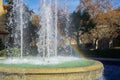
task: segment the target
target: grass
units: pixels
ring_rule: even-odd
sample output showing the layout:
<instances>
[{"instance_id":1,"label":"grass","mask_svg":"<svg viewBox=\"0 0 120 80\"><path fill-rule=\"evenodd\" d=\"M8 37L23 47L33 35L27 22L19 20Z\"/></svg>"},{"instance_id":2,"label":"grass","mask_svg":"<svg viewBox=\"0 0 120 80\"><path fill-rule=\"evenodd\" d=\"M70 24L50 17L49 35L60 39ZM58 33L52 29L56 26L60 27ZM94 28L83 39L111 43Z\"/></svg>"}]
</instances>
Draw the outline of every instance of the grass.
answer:
<instances>
[{"instance_id":1,"label":"grass","mask_svg":"<svg viewBox=\"0 0 120 80\"><path fill-rule=\"evenodd\" d=\"M78 67L82 67L89 66L95 63L93 62L95 61L87 60L75 60L77 61L73 61L65 62L60 64L56 64L52 65L53 64L49 65L37 65L27 64L29 63L25 64L5 64L1 62L3 61L0 61L0 67L9 67L22 68L66 68L70 67L68 68Z\"/></svg>"}]
</instances>

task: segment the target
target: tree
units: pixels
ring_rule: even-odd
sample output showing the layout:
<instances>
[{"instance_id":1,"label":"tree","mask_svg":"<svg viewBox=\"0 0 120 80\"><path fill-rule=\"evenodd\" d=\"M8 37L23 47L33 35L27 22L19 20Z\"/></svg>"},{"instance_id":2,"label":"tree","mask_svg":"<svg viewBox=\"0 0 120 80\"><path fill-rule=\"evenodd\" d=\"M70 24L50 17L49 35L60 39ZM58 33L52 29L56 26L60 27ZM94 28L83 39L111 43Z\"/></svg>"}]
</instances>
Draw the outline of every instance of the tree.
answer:
<instances>
[{"instance_id":1,"label":"tree","mask_svg":"<svg viewBox=\"0 0 120 80\"><path fill-rule=\"evenodd\" d=\"M80 45L79 39L80 41L80 35L82 35L82 33L87 32L97 25L98 24L100 20L96 20L98 19L98 15L102 14L110 10L111 10L112 7L110 6L112 6L111 1L113 0L95 0L97 1L93 0L80 0L80 2L78 6L79 7L77 7L75 12L73 12L72 16L75 16L73 17L72 18L72 25L73 23L72 27L75 26L75 28L72 28L76 30L73 32L77 32L75 33L76 37L76 40L78 45Z\"/></svg>"},{"instance_id":2,"label":"tree","mask_svg":"<svg viewBox=\"0 0 120 80\"><path fill-rule=\"evenodd\" d=\"M31 17L32 17L31 22L32 24L39 28L40 28L40 23L39 25L40 20L39 16L35 14L32 14Z\"/></svg>"},{"instance_id":3,"label":"tree","mask_svg":"<svg viewBox=\"0 0 120 80\"><path fill-rule=\"evenodd\" d=\"M99 34L95 36L97 36L101 34L101 37L99 37L100 40L100 38L104 37L109 39L110 40L109 43L109 47L112 47L112 41L113 39L118 37L120 35L119 31L120 33L120 21L119 23L120 17L120 12L119 8L117 9L111 10L105 13L98 15L97 20L96 18L97 26L102 26L100 27L104 29L102 30L103 29L98 29L98 31L96 27L95 31L98 32L95 34ZM95 33L94 31L93 35Z\"/></svg>"},{"instance_id":4,"label":"tree","mask_svg":"<svg viewBox=\"0 0 120 80\"><path fill-rule=\"evenodd\" d=\"M107 20L111 19L108 15L104 15L107 13L111 11L114 3L113 0L80 0L80 3L78 7L77 6L77 10L81 10L88 9L89 10L89 14L90 14L94 21L95 24L96 22L96 25L100 25L108 22L105 20L107 16L108 17L110 18Z\"/></svg>"},{"instance_id":5,"label":"tree","mask_svg":"<svg viewBox=\"0 0 120 80\"><path fill-rule=\"evenodd\" d=\"M80 45L80 35L81 35L86 32L87 32L93 28L94 28L95 24L92 19L90 15L89 16L89 11L90 10L86 9L82 11L80 10L76 11L78 12L73 12L71 15L71 20L72 18L71 25L72 30L71 28L72 31L70 31L74 33L73 34L76 38L76 42L79 47Z\"/></svg>"},{"instance_id":6,"label":"tree","mask_svg":"<svg viewBox=\"0 0 120 80\"><path fill-rule=\"evenodd\" d=\"M13 4L13 0L5 0L8 4L12 5Z\"/></svg>"},{"instance_id":7,"label":"tree","mask_svg":"<svg viewBox=\"0 0 120 80\"><path fill-rule=\"evenodd\" d=\"M114 10L111 8L113 8L113 4L114 4L113 0L95 0L97 1L93 0L80 0L80 3L78 7L77 8L77 12L78 10L85 11L83 10L87 9L89 10L89 14L96 25L96 27L89 32L93 38L94 39L93 42L95 42L96 48L98 48L98 41L102 38L109 38L111 41L114 37L115 39L119 34L120 29L119 28L120 24L119 21L120 17L119 14L118 9ZM106 26L108 27L105 27Z\"/></svg>"},{"instance_id":8,"label":"tree","mask_svg":"<svg viewBox=\"0 0 120 80\"><path fill-rule=\"evenodd\" d=\"M112 39L117 37L119 35L117 31L115 30L118 30L118 27L114 26L113 27L109 27L109 25L100 25L102 26L98 26L91 30L90 31L90 35L93 39L93 44L94 44L96 49L98 49L98 41L102 39L106 39L104 38L109 39L109 47L112 47Z\"/></svg>"},{"instance_id":9,"label":"tree","mask_svg":"<svg viewBox=\"0 0 120 80\"><path fill-rule=\"evenodd\" d=\"M36 43L37 34L36 32L39 26L39 19L37 18L40 18L36 15L34 13L32 10L29 10L28 6L26 6L23 2L23 10L24 14L22 15L24 24L22 25L24 26L23 31L23 48L24 48L23 50L25 55L29 54L32 55L36 55L37 53L37 49L36 45L35 41ZM14 0L5 0L7 1L9 6L10 6L10 9L8 9L7 16L7 29L9 32L9 37L7 47L12 48L20 48L21 44L20 43L21 36L20 38L20 31L19 27L20 21L19 23L20 18L19 14L21 13L19 11L20 7L15 5L18 5L15 2L15 4L12 1ZM17 38L15 37L17 34ZM13 3L14 5L14 7L13 7ZM34 16L32 15L33 13L34 15ZM15 9L15 7L16 8L18 9Z\"/></svg>"},{"instance_id":10,"label":"tree","mask_svg":"<svg viewBox=\"0 0 120 80\"><path fill-rule=\"evenodd\" d=\"M80 0L79 6L77 8L78 10L82 9L80 10L88 9L91 16L94 17L96 16L97 18L97 15L101 14L105 12L107 12L112 9L112 4L113 6L112 2L113 4L113 0Z\"/></svg>"},{"instance_id":11,"label":"tree","mask_svg":"<svg viewBox=\"0 0 120 80\"><path fill-rule=\"evenodd\" d=\"M68 22L67 18L69 14L68 13L68 12L64 10L59 8L58 11L58 21L57 22L58 26L58 30L63 36L64 34L64 38L66 34L66 28L68 27L67 23L68 25L67 21Z\"/></svg>"}]
</instances>

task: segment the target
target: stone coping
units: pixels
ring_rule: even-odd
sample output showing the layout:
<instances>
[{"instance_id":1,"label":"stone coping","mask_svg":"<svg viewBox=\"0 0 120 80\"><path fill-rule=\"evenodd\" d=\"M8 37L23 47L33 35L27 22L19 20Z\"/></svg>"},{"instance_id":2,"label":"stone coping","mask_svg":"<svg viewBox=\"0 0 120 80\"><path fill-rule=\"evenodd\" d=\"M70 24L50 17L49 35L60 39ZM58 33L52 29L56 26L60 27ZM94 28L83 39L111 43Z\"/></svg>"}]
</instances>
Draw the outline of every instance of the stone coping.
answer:
<instances>
[{"instance_id":1,"label":"stone coping","mask_svg":"<svg viewBox=\"0 0 120 80\"><path fill-rule=\"evenodd\" d=\"M51 74L62 73L71 73L84 72L95 71L101 69L103 69L103 64L102 63L98 61L94 61L95 63L93 65L82 67L66 68L19 68L9 67L11 68L7 67L0 67L0 72L4 73L17 74L48 74L51 73L49 74L53 73Z\"/></svg>"}]
</instances>

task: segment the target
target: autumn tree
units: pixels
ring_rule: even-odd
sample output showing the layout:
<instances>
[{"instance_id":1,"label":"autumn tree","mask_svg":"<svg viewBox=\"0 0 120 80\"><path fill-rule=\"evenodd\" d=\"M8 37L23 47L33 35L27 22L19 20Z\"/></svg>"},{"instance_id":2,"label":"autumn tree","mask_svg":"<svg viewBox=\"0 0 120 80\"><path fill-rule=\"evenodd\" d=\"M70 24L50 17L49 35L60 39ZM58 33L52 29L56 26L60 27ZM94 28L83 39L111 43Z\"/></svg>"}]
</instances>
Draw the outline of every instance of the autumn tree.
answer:
<instances>
[{"instance_id":1,"label":"autumn tree","mask_svg":"<svg viewBox=\"0 0 120 80\"><path fill-rule=\"evenodd\" d=\"M80 43L80 35L82 35L82 33L87 32L97 25L98 23L99 22L95 19L97 19L99 14L102 14L107 11L111 9L111 6L110 1L112 0L95 0L97 1L93 0L80 0L80 2L77 8L75 9L77 10L72 13L72 20L71 24L73 28L73 26L76 27L72 29L76 30L72 32L74 32L76 37L76 41L79 47Z\"/></svg>"},{"instance_id":2,"label":"autumn tree","mask_svg":"<svg viewBox=\"0 0 120 80\"><path fill-rule=\"evenodd\" d=\"M78 10L82 10L87 9L89 10L89 13L93 19L97 26L98 25L104 24L108 23L106 19L110 20L110 22L112 22L111 19L113 18L107 15L113 14L111 15L114 15L114 13L111 13L110 10L111 12L114 2L113 0L80 0L79 6L77 8ZM110 14L106 15L104 14L108 13L109 11L110 13Z\"/></svg>"},{"instance_id":3,"label":"autumn tree","mask_svg":"<svg viewBox=\"0 0 120 80\"><path fill-rule=\"evenodd\" d=\"M113 1L114 0L80 0L79 7L78 5L77 9L85 10L83 9L89 9L90 15L93 17L98 17L96 16L105 12L107 12L112 9L113 3L112 5Z\"/></svg>"},{"instance_id":4,"label":"autumn tree","mask_svg":"<svg viewBox=\"0 0 120 80\"><path fill-rule=\"evenodd\" d=\"M94 39L96 46L96 50L98 47L98 41L103 38L108 38L109 40L109 47L112 47L112 43L113 39L118 37L120 35L119 31L120 33L120 21L119 23L120 17L120 12L119 8L117 9L107 11L109 12L103 13L98 15L96 19L97 25L97 27L92 30L93 39Z\"/></svg>"},{"instance_id":5,"label":"autumn tree","mask_svg":"<svg viewBox=\"0 0 120 80\"><path fill-rule=\"evenodd\" d=\"M120 34L119 35L120 29L120 22L119 24L120 16L119 12L120 14L120 12L115 10L112 10L108 12L100 15L98 16L97 20L99 20L99 22L97 26L97 27L92 30L91 29L91 33L96 45L96 50L98 48L98 44L97 46L99 40L103 38L108 38L109 40L109 47L112 47L112 41L113 39L118 37Z\"/></svg>"},{"instance_id":6,"label":"autumn tree","mask_svg":"<svg viewBox=\"0 0 120 80\"><path fill-rule=\"evenodd\" d=\"M31 16L31 23L37 27L40 28L40 23L39 25L40 20L39 15L37 15L33 13Z\"/></svg>"},{"instance_id":7,"label":"autumn tree","mask_svg":"<svg viewBox=\"0 0 120 80\"><path fill-rule=\"evenodd\" d=\"M90 37L93 37L94 40L93 43L95 40L96 48L99 46L97 46L98 42L101 38L109 38L111 41L114 37L115 39L119 34L119 30L120 32L119 28L120 24L119 21L120 17L119 14L120 14L118 10L119 9L115 10L111 9L113 8L114 1L112 0L80 0L80 3L78 7L77 6L77 10L85 11L83 10L88 9L89 11L89 13L91 17L96 25L97 26L88 33L91 33L92 36ZM105 27L106 26L108 27Z\"/></svg>"}]
</instances>

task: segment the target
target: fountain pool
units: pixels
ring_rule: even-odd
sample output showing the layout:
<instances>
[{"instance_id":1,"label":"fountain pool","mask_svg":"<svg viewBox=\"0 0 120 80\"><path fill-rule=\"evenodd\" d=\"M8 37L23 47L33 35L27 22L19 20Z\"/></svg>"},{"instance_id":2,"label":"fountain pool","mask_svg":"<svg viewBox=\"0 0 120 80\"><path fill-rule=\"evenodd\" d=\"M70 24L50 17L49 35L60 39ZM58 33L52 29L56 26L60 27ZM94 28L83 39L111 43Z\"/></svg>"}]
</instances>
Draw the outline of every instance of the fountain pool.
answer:
<instances>
[{"instance_id":1,"label":"fountain pool","mask_svg":"<svg viewBox=\"0 0 120 80\"><path fill-rule=\"evenodd\" d=\"M20 59L22 58L11 58L5 59L0 61L0 66L6 67L10 67L23 68L65 68L70 67L68 68L78 67L82 67L92 65L94 64L94 61L80 58L72 57L63 57L57 56L59 57L54 57L43 59L39 57L38 58L34 57L30 58L31 57L24 58Z\"/></svg>"},{"instance_id":2,"label":"fountain pool","mask_svg":"<svg viewBox=\"0 0 120 80\"><path fill-rule=\"evenodd\" d=\"M103 67L102 63L101 63L97 61L90 60L77 58L73 57L63 57L51 58L44 60L43 59L41 60L31 57L33 58L23 58L22 60L17 58L9 59L4 59L0 60L0 78L3 80L88 80L92 79L93 80L97 79L101 77L103 71Z\"/></svg>"}]
</instances>

